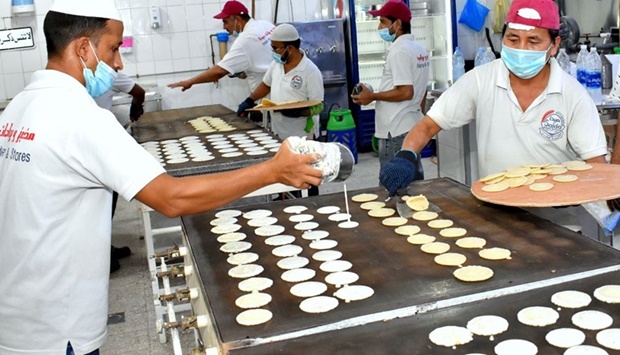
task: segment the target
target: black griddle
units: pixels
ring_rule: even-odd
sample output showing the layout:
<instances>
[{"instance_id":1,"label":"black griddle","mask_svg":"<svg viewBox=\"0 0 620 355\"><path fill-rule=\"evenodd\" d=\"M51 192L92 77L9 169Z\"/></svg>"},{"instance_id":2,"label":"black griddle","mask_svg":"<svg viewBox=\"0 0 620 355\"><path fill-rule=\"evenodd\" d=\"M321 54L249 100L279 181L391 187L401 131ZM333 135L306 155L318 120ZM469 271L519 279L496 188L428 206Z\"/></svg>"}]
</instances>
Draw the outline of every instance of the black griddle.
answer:
<instances>
[{"instance_id":1,"label":"black griddle","mask_svg":"<svg viewBox=\"0 0 620 355\"><path fill-rule=\"evenodd\" d=\"M167 164L163 166L170 175L178 177L196 175L209 174L234 170L265 161L274 156L275 152L270 151L266 154L260 155L249 155L245 154L235 157L223 157L206 138L215 134L221 134L228 138L229 136L255 130L262 130L262 132L268 133L271 138L281 142L279 138L271 133L261 129L258 125L252 122L248 122L243 118L237 117L235 112L220 104L145 113L133 128L133 136L139 143L152 142L159 142L191 136L196 136L207 145L207 149L212 152L215 159L209 161L197 162L190 160L186 163L174 164ZM236 128L235 131L206 133L198 133L188 121L201 116L211 116L221 118Z\"/></svg>"},{"instance_id":2,"label":"black griddle","mask_svg":"<svg viewBox=\"0 0 620 355\"><path fill-rule=\"evenodd\" d=\"M355 339L352 345L339 341L331 327L351 328L342 331L366 341L383 350L369 353L389 353L413 339L413 335L399 331L399 324L419 324L416 317L423 316L419 326L432 329L455 322L443 322L449 306L461 304L473 304L487 298L484 309L512 303L502 294L521 293L538 289L542 292L555 285L620 270L620 252L614 249L518 209L481 203L471 195L469 188L449 179L443 178L413 183L409 188L409 194L423 194L443 211L439 218L453 219L454 225L468 229L467 236L478 236L487 239L487 247L504 247L512 250L512 260L491 261L478 258L477 250L463 249L455 245L456 239L442 237L423 222L410 221L422 228L421 232L437 236L438 240L451 244L451 250L465 254L469 260L464 265L483 265L493 268L495 275L489 280L477 283L464 283L451 276L455 268L437 265L433 261L434 256L421 252L419 247L406 242L406 237L396 235L393 227L382 226L381 219L369 217L359 203L349 202L352 219L361 223L356 229L339 229L336 224L316 212L319 207L335 204L345 210L343 193L244 207L239 210L270 209L286 229L284 233L296 236L295 244L305 248L300 255L311 259L308 267L317 270L317 276L312 280L324 281L326 274L319 269L319 262L312 259L313 250L291 223L283 209L291 205L304 205L320 224L319 229L330 231L329 238L339 241L336 249L343 253L342 259L353 263L352 271L359 274L360 280L355 283L372 287L376 293L369 299L348 303L341 302L335 310L322 314L307 314L299 309L300 299L290 294L289 289L293 284L281 281L282 270L275 265L280 258L271 254L272 247L264 243L265 237L255 236L253 228L240 216L239 223L253 245L250 251L261 255L257 262L266 269L261 275L274 280L274 285L266 291L273 296L272 302L265 307L273 312L273 319L265 324L249 327L238 325L235 318L242 310L235 306L235 300L244 293L237 289L238 280L226 275L231 266L227 263L209 223L216 212L184 217L182 223L193 260L201 280L215 324L215 330L225 351L247 347L246 351L259 353L288 352L288 345L303 341L305 333L314 333L311 343L320 343L321 353L345 353L348 345L360 352ZM386 194L382 188L349 191L349 196L364 192L375 192L382 201ZM375 331L383 326L390 339L381 339ZM258 346L262 341L276 341L268 347ZM327 296L336 291L335 287L328 285ZM428 331L417 339L427 339ZM465 325L468 319L461 319L460 325ZM430 350L426 352L405 352L435 354ZM457 311L466 306L453 306ZM619 309L615 308L617 322ZM388 205L394 208L395 200Z\"/></svg>"}]
</instances>

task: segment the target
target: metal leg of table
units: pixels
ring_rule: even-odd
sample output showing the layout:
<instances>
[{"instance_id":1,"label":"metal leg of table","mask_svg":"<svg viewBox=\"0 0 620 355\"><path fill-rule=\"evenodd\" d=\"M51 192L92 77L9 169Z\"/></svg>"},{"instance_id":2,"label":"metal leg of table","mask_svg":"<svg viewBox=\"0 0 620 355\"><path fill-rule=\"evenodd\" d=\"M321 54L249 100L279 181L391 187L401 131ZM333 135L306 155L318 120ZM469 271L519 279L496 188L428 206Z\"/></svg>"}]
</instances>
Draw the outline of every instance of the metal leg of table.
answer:
<instances>
[{"instance_id":1,"label":"metal leg of table","mask_svg":"<svg viewBox=\"0 0 620 355\"><path fill-rule=\"evenodd\" d=\"M153 210L149 207L143 204L140 207L141 212L145 242L147 251L147 256L149 271L151 275L151 286L154 299L154 304L156 316L156 322L159 322L163 323L165 314L167 313L167 307L162 305L159 299L161 292L159 285L159 281L156 275L158 271L158 268L156 264L154 244L154 236L170 233L180 232L182 231L181 226L177 226L164 228L153 228L151 223L150 214ZM159 336L161 344L167 341L166 336L166 332L161 331Z\"/></svg>"}]
</instances>

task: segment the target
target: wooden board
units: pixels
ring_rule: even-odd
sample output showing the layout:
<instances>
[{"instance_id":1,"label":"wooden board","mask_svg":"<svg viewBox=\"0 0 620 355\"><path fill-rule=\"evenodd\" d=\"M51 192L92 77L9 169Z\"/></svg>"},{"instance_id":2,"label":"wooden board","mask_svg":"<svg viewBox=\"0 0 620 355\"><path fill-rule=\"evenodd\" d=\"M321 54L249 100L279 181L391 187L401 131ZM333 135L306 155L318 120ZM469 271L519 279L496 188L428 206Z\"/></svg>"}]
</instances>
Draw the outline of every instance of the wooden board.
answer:
<instances>
[{"instance_id":1,"label":"wooden board","mask_svg":"<svg viewBox=\"0 0 620 355\"><path fill-rule=\"evenodd\" d=\"M522 186L505 190L500 192L488 192L482 191L483 183L477 180L471 187L472 194L481 201L502 205L520 207L547 207L576 205L589 202L614 199L620 197L620 165L602 164L591 164L594 168L583 171L569 171L564 174L577 175L578 180L571 182L553 182L553 174L534 182L549 182L555 184L552 189L540 192L530 190L528 186Z\"/></svg>"},{"instance_id":2,"label":"wooden board","mask_svg":"<svg viewBox=\"0 0 620 355\"><path fill-rule=\"evenodd\" d=\"M248 109L248 111L272 111L289 109L304 108L313 106L321 103L321 101L311 100L307 100L305 101L291 102L279 104L274 106L266 106L258 105L251 109Z\"/></svg>"}]
</instances>

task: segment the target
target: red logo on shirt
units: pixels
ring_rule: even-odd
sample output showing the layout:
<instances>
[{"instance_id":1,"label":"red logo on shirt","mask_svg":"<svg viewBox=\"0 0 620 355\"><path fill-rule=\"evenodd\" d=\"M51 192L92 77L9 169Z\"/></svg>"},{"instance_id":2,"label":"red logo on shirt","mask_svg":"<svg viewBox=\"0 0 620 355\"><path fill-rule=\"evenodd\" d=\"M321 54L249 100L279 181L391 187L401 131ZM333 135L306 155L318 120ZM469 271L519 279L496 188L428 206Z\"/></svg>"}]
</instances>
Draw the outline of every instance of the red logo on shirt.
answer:
<instances>
[{"instance_id":1,"label":"red logo on shirt","mask_svg":"<svg viewBox=\"0 0 620 355\"><path fill-rule=\"evenodd\" d=\"M33 141L35 137L35 133L29 132L29 128L22 127L21 130L13 129L13 123L5 123L0 131L0 137L7 137L8 142L14 142L16 143L22 140L28 140Z\"/></svg>"}]
</instances>

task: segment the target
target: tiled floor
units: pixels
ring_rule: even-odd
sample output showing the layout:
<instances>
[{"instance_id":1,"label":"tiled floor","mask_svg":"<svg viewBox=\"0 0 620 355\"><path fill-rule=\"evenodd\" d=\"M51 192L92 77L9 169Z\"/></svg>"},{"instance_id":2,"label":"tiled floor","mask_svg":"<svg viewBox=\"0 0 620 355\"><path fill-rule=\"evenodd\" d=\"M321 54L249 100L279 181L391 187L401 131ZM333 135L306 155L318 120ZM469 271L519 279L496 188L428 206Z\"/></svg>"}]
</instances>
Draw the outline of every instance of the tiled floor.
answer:
<instances>
[{"instance_id":1,"label":"tiled floor","mask_svg":"<svg viewBox=\"0 0 620 355\"><path fill-rule=\"evenodd\" d=\"M156 330L153 297L151 290L151 276L148 271L147 258L139 210L136 202L128 203L119 199L119 205L113 223L113 244L119 246L126 245L130 247L133 253L129 258L120 260L122 268L110 276L110 314L124 312L124 322L108 325L109 339L100 351L105 355L147 355L174 354L170 341L161 344ZM378 186L379 163L375 153L360 153L358 162L352 175L346 182L348 191ZM176 243L180 243L180 236L174 234L157 236L155 249L165 249ZM152 220L155 227L179 225L179 219L167 219L153 212ZM194 344L193 332L182 333L183 354L190 354ZM338 193L343 191L343 183L329 183L321 187L321 194ZM437 177L436 165L428 159L423 159L427 179ZM616 237L615 243L616 247L620 245L620 237Z\"/></svg>"}]
</instances>

